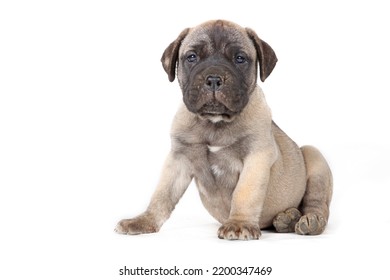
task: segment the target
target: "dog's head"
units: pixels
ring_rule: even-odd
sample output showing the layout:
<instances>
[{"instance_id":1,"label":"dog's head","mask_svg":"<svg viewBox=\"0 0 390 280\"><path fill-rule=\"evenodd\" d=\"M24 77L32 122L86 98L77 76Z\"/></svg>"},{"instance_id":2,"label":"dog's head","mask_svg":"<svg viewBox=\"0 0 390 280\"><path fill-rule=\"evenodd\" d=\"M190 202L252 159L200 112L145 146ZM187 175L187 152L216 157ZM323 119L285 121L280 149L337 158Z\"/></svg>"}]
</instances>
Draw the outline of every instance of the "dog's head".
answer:
<instances>
[{"instance_id":1,"label":"dog's head","mask_svg":"<svg viewBox=\"0 0 390 280\"><path fill-rule=\"evenodd\" d=\"M255 32L248 28L243 28L231 22L218 20L204 23L194 28L188 28L182 31L176 40L169 45L164 52L161 61L170 81L174 81L176 69L179 83L183 93L183 99L187 109L203 118L208 119L214 122L233 120L235 116L241 112L248 102L250 94L254 91L257 81L257 63L260 67L260 77L263 82L271 73L277 61L276 55L270 46L259 38Z\"/></svg>"}]
</instances>

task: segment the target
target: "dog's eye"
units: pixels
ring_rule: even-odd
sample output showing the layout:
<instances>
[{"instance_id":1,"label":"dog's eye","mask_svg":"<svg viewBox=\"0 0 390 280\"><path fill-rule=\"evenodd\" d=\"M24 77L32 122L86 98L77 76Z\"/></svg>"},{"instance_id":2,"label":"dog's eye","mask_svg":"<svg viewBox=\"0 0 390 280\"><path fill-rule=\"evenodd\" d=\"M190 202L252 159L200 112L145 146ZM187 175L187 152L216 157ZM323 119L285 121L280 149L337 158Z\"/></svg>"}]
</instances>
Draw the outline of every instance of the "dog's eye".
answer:
<instances>
[{"instance_id":1,"label":"dog's eye","mask_svg":"<svg viewBox=\"0 0 390 280\"><path fill-rule=\"evenodd\" d=\"M247 61L245 57L241 55L236 55L235 57L235 61L237 64L241 64L246 62Z\"/></svg>"},{"instance_id":2,"label":"dog's eye","mask_svg":"<svg viewBox=\"0 0 390 280\"><path fill-rule=\"evenodd\" d=\"M187 61L191 63L193 63L197 61L197 57L196 54L189 54L191 55L187 56Z\"/></svg>"}]
</instances>

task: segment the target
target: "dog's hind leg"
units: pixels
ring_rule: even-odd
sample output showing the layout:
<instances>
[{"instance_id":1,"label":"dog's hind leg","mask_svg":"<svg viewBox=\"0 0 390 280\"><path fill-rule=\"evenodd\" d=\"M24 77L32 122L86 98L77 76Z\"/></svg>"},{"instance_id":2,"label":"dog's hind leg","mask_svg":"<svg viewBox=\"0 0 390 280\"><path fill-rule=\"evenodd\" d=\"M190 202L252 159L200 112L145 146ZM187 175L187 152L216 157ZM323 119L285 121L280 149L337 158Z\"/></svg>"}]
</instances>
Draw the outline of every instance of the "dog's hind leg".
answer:
<instances>
[{"instance_id":1,"label":"dog's hind leg","mask_svg":"<svg viewBox=\"0 0 390 280\"><path fill-rule=\"evenodd\" d=\"M295 233L303 235L317 235L323 232L327 223L329 215L329 207L332 195L333 184L332 173L324 157L317 149L311 146L303 146L301 149L303 154L307 173L307 182L306 191L303 198L300 209L303 215L295 225Z\"/></svg>"},{"instance_id":2,"label":"dog's hind leg","mask_svg":"<svg viewBox=\"0 0 390 280\"><path fill-rule=\"evenodd\" d=\"M273 220L273 225L276 231L280 233L284 233L295 232L295 226L299 220L302 216L301 212L296 208L290 208L285 211L278 213Z\"/></svg>"}]
</instances>

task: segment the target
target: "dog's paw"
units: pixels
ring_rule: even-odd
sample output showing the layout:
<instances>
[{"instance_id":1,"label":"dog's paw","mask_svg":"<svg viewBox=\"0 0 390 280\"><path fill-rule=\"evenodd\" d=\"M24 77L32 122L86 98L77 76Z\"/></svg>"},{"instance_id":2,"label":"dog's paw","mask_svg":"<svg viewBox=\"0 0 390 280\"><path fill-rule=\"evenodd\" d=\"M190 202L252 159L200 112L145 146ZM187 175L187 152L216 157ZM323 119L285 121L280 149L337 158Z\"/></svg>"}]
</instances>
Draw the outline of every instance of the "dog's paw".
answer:
<instances>
[{"instance_id":1,"label":"dog's paw","mask_svg":"<svg viewBox=\"0 0 390 280\"><path fill-rule=\"evenodd\" d=\"M321 234L324 230L326 226L327 222L325 218L321 215L319 215L312 213L308 213L300 218L298 222L296 223L295 227L295 231L297 234L304 235L317 235Z\"/></svg>"},{"instance_id":2,"label":"dog's paw","mask_svg":"<svg viewBox=\"0 0 390 280\"><path fill-rule=\"evenodd\" d=\"M159 228L153 218L146 214L144 214L132 219L124 219L118 222L118 223L114 231L120 234L137 235L137 234L152 233L156 232L160 229Z\"/></svg>"},{"instance_id":3,"label":"dog's paw","mask_svg":"<svg viewBox=\"0 0 390 280\"><path fill-rule=\"evenodd\" d=\"M300 211L298 209L294 208L289 208L289 209L283 212L278 213L273 220L273 225L275 228L277 232L282 233L294 232L295 230L295 226L301 217L302 215Z\"/></svg>"},{"instance_id":4,"label":"dog's paw","mask_svg":"<svg viewBox=\"0 0 390 280\"><path fill-rule=\"evenodd\" d=\"M228 221L220 227L218 231L218 236L220 239L237 240L250 240L257 239L261 236L261 232L258 224L253 224L248 222L238 221Z\"/></svg>"}]
</instances>

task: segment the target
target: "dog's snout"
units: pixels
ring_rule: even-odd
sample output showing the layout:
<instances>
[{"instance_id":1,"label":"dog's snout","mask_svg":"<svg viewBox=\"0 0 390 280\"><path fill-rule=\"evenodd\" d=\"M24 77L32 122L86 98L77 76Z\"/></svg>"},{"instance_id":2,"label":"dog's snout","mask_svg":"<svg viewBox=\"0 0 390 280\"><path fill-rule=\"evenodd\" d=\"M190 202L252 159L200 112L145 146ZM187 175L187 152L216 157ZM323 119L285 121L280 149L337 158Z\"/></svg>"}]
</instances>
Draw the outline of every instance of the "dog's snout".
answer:
<instances>
[{"instance_id":1,"label":"dog's snout","mask_svg":"<svg viewBox=\"0 0 390 280\"><path fill-rule=\"evenodd\" d=\"M211 75L207 76L205 83L206 86L213 91L215 91L219 89L222 86L223 82L222 78L220 76L214 75Z\"/></svg>"}]
</instances>

